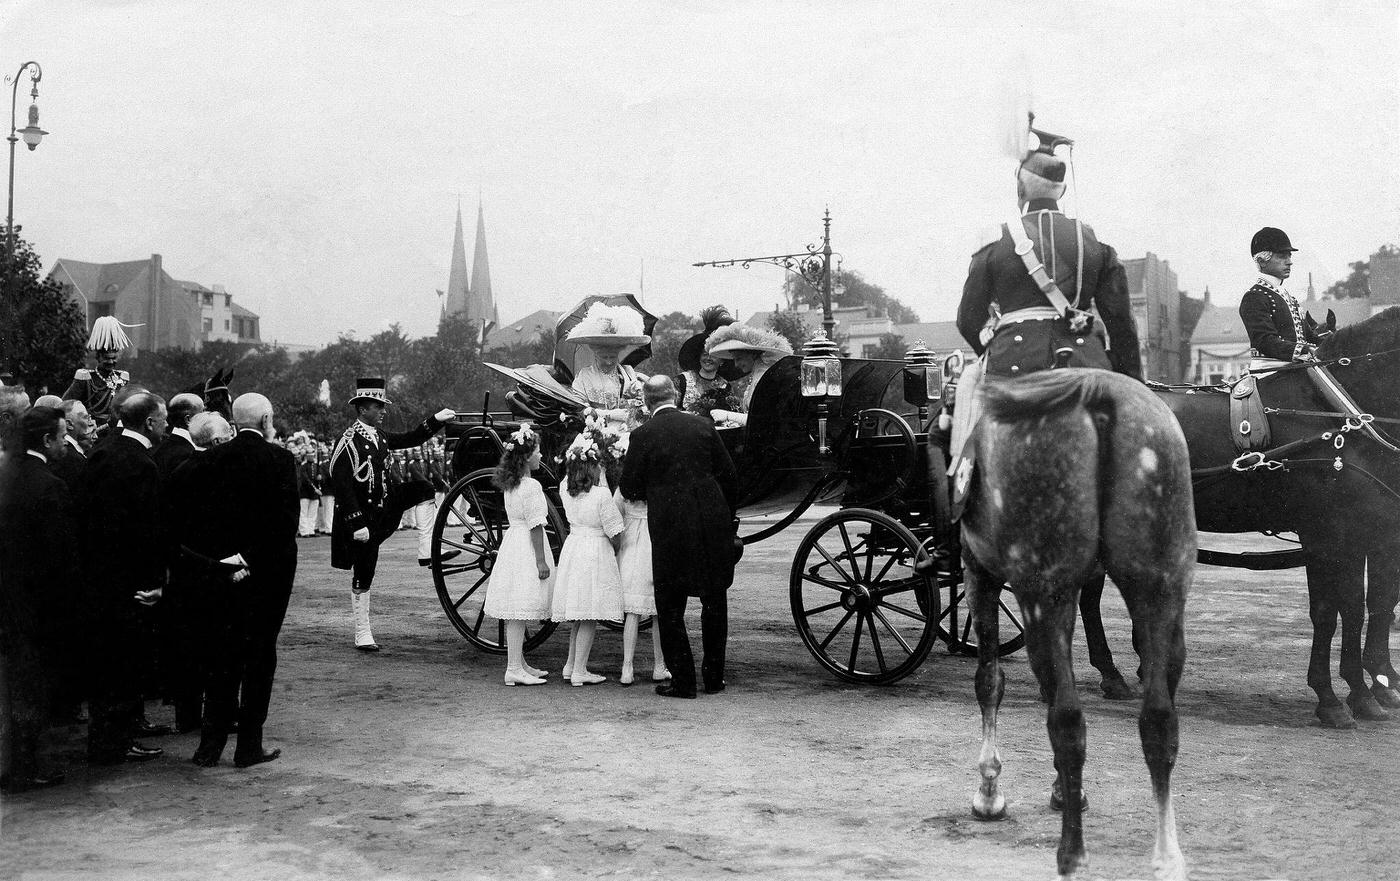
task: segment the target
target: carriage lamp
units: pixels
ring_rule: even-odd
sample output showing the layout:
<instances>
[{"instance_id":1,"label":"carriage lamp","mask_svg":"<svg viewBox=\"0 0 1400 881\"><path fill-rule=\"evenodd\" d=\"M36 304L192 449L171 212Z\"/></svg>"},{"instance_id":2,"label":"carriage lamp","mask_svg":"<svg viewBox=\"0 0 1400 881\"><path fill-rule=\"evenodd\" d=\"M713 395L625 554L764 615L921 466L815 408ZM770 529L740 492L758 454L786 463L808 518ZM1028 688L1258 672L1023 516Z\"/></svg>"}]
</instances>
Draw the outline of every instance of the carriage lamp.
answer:
<instances>
[{"instance_id":1,"label":"carriage lamp","mask_svg":"<svg viewBox=\"0 0 1400 881\"><path fill-rule=\"evenodd\" d=\"M935 361L935 353L928 349L923 340L919 338L904 356L905 367L903 373L903 397L905 402L918 407L920 426L926 425L928 419L930 402L938 399L941 390L938 381L940 377L939 372L933 368Z\"/></svg>"},{"instance_id":2,"label":"carriage lamp","mask_svg":"<svg viewBox=\"0 0 1400 881\"><path fill-rule=\"evenodd\" d=\"M954 351L944 358L940 371L936 372L930 371L928 379L930 386L935 383L941 383L941 397L943 404L939 418L939 428L946 430L951 427L952 416L959 378L964 369L966 357L960 349Z\"/></svg>"},{"instance_id":3,"label":"carriage lamp","mask_svg":"<svg viewBox=\"0 0 1400 881\"><path fill-rule=\"evenodd\" d=\"M818 419L818 451L823 456L831 452L827 437L827 421L830 414L830 400L841 396L842 390L842 378L838 347L827 336L824 330L818 330L812 339L804 345L801 366L801 393L803 397L815 399Z\"/></svg>"}]
</instances>

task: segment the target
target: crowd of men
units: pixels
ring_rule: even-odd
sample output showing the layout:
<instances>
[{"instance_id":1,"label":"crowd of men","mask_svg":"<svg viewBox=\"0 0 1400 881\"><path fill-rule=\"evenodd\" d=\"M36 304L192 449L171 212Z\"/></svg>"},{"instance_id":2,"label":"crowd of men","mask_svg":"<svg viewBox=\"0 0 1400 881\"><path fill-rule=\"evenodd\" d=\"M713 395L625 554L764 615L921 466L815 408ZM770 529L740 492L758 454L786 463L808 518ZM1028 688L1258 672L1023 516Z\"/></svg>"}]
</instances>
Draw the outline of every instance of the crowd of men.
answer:
<instances>
[{"instance_id":1,"label":"crowd of men","mask_svg":"<svg viewBox=\"0 0 1400 881\"><path fill-rule=\"evenodd\" d=\"M275 647L296 572L298 518L297 467L292 454L273 442L273 407L264 396L251 392L232 401L232 424L191 393L165 399L129 385L113 397L109 424L99 433L80 402L39 399L32 407L22 389L0 386L0 578L0 621L3 625L4 788L13 791L61 783L64 776L41 761L40 739L50 724L81 722L87 705L87 760L100 766L150 760L163 752L141 741L172 730L146 721L146 700L165 699L175 706L176 729L202 733L195 764L217 764L231 733L238 733L233 761L240 768L276 759L281 751L264 749L263 732L276 662Z\"/></svg>"}]
</instances>

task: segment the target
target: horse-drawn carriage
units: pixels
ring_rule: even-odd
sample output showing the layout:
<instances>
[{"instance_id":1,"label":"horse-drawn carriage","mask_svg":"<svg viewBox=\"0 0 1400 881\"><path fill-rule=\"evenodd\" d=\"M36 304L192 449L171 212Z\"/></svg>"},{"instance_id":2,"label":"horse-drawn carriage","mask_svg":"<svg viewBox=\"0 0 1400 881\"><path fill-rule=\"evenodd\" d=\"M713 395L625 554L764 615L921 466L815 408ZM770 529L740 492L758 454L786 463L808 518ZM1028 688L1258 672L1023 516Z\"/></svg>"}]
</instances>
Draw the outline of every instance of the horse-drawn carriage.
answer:
<instances>
[{"instance_id":1,"label":"horse-drawn carriage","mask_svg":"<svg viewBox=\"0 0 1400 881\"><path fill-rule=\"evenodd\" d=\"M801 639L821 665L846 681L892 683L918 668L941 636L955 652L976 651L961 600L956 562L937 571L930 553L946 519L946 504L932 488L945 480L939 454L929 452L928 433L947 383L955 379L957 359L939 366L928 351L914 354L907 362L838 358L829 343L780 360L763 374L753 394L746 427L719 430L739 472L741 536L746 545L778 534L816 506L836 507L809 529L798 546L789 577L790 608ZM512 395L513 412L465 414L449 430L455 483L440 507L434 534L433 579L442 605L454 627L474 645L489 652L504 652L504 623L486 616L481 604L506 522L502 492L492 485L492 470L502 453L502 440L528 416L542 435L545 462L539 476L549 499L548 539L556 556L569 530L558 495L559 475L549 453L562 451L583 425L576 415L583 405L541 365L513 372L530 401ZM527 649L547 640L555 625L544 620L527 631ZM1004 606L1012 634L1001 650L1014 652L1023 642L1016 614Z\"/></svg>"}]
</instances>

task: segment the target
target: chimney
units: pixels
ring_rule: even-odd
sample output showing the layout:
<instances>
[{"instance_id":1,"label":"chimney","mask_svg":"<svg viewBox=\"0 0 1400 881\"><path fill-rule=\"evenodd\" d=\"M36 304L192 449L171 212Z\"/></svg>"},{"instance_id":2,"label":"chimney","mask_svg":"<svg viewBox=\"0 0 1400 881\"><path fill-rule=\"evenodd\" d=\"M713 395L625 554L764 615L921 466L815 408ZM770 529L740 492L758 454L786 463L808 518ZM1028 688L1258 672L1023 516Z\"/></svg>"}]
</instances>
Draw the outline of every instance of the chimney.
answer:
<instances>
[{"instance_id":1,"label":"chimney","mask_svg":"<svg viewBox=\"0 0 1400 881\"><path fill-rule=\"evenodd\" d=\"M1315 301L1316 297L1313 281L1313 276L1310 271L1308 274L1308 282L1306 296L1306 301L1311 302Z\"/></svg>"},{"instance_id":2,"label":"chimney","mask_svg":"<svg viewBox=\"0 0 1400 881\"><path fill-rule=\"evenodd\" d=\"M1208 306L1210 305L1211 301L1210 293L1208 285L1204 288L1203 299L1203 303Z\"/></svg>"},{"instance_id":3,"label":"chimney","mask_svg":"<svg viewBox=\"0 0 1400 881\"><path fill-rule=\"evenodd\" d=\"M151 254L148 278L148 334L149 350L153 352L159 349L159 302L162 291L162 281L163 271L161 254Z\"/></svg>"}]
</instances>

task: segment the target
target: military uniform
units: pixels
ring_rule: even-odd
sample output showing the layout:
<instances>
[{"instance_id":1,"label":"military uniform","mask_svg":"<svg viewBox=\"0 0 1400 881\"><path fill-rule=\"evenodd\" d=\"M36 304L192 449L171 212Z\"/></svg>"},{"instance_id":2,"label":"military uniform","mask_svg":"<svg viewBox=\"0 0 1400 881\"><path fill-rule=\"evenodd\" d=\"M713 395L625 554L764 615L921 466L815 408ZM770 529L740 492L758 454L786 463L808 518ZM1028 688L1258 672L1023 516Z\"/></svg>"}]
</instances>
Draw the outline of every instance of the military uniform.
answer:
<instances>
[{"instance_id":1,"label":"military uniform","mask_svg":"<svg viewBox=\"0 0 1400 881\"><path fill-rule=\"evenodd\" d=\"M1243 295L1239 308L1239 313L1249 336L1251 346L1261 357L1281 361L1303 360L1319 341L1303 320L1300 307L1296 299L1283 288L1280 279L1261 273L1254 285Z\"/></svg>"},{"instance_id":2,"label":"military uniform","mask_svg":"<svg viewBox=\"0 0 1400 881\"><path fill-rule=\"evenodd\" d=\"M82 402L94 421L99 430L105 430L110 420L113 402L118 392L130 382L129 372L122 370L116 370L106 376L93 369L81 368L76 371L72 382L62 396L64 400L74 400Z\"/></svg>"},{"instance_id":3,"label":"military uniform","mask_svg":"<svg viewBox=\"0 0 1400 881\"><path fill-rule=\"evenodd\" d=\"M958 330L977 354L987 353L986 373L999 376L1017 376L1054 367L1058 349L1069 349L1068 366L1106 368L1142 380L1139 346L1124 270L1114 249L1098 241L1092 229L1065 216L1052 199L1031 200L1022 221L1036 254L1073 308L1096 311L1111 346L1107 351L1097 331L1073 332L1032 278L1014 246L1010 232L1002 225L999 236L973 255L957 318ZM983 334L990 317L994 317L989 338Z\"/></svg>"}]
</instances>

